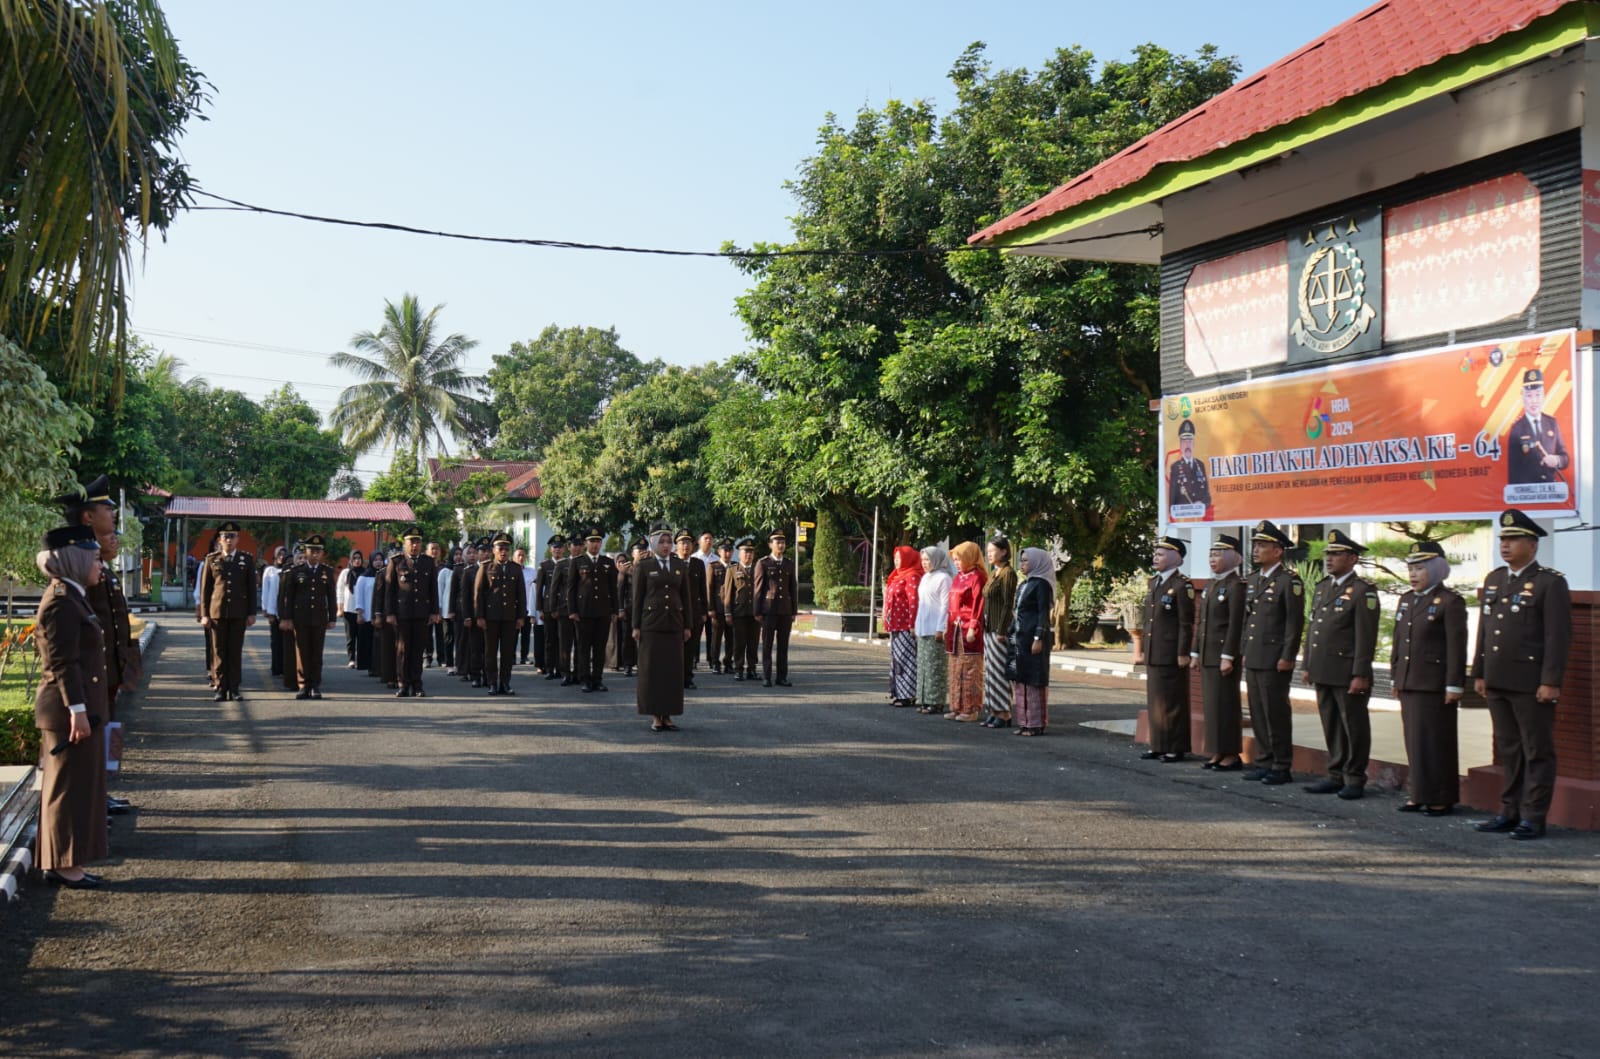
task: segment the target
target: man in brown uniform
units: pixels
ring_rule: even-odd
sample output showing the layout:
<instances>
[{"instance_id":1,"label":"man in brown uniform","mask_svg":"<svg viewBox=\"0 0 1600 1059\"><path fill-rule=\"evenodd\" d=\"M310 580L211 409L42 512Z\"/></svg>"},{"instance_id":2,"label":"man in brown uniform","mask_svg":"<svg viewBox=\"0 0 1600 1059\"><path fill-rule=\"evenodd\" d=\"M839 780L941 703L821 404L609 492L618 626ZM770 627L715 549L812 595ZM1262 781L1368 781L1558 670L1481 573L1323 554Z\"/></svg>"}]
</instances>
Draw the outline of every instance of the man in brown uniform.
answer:
<instances>
[{"instance_id":1,"label":"man in brown uniform","mask_svg":"<svg viewBox=\"0 0 1600 1059\"><path fill-rule=\"evenodd\" d=\"M730 563L723 584L722 609L729 621L733 651L731 665L737 681L755 680L758 637L754 605L754 537L744 537L737 542L738 560Z\"/></svg>"},{"instance_id":2,"label":"man in brown uniform","mask_svg":"<svg viewBox=\"0 0 1600 1059\"><path fill-rule=\"evenodd\" d=\"M1247 579L1243 651L1252 727L1256 743L1253 767L1244 773L1245 778L1276 786L1292 781L1292 715L1289 692L1304 626L1304 586L1296 573L1282 562L1290 539L1280 528L1265 520L1257 524L1252 537L1252 554L1258 570Z\"/></svg>"},{"instance_id":3,"label":"man in brown uniform","mask_svg":"<svg viewBox=\"0 0 1600 1059\"><path fill-rule=\"evenodd\" d=\"M548 542L546 558L540 562L536 587L536 605L543 622L536 627L534 634L542 662L542 671L546 679L557 679L562 676L559 657L559 632L555 623L555 608L557 601L553 598L552 591L556 569L565 552L565 537L557 533Z\"/></svg>"},{"instance_id":4,"label":"man in brown uniform","mask_svg":"<svg viewBox=\"0 0 1600 1059\"><path fill-rule=\"evenodd\" d=\"M755 619L761 630L763 685L769 687L773 685L773 648L777 648L776 681L778 686L792 686L787 678L789 640L793 623L798 611L798 588L796 563L786 556L787 536L782 530L769 533L770 554L756 563L752 587Z\"/></svg>"},{"instance_id":5,"label":"man in brown uniform","mask_svg":"<svg viewBox=\"0 0 1600 1059\"><path fill-rule=\"evenodd\" d=\"M437 592L437 570L433 559L423 553L423 535L418 527L410 526L403 531L404 552L389 563L385 575L386 581L384 601L388 624L394 627L396 635L396 673L399 686L395 697L425 697L422 681L425 657L431 642L431 625L441 620Z\"/></svg>"},{"instance_id":6,"label":"man in brown uniform","mask_svg":"<svg viewBox=\"0 0 1600 1059\"><path fill-rule=\"evenodd\" d=\"M1184 761L1191 747L1190 725L1189 666L1195 626L1195 590L1189 579L1179 569L1186 554L1186 542L1166 535L1158 540L1153 555L1154 576L1148 581L1144 609L1144 647L1134 658L1134 663L1147 665L1147 714L1151 745L1140 757L1172 763Z\"/></svg>"},{"instance_id":7,"label":"man in brown uniform","mask_svg":"<svg viewBox=\"0 0 1600 1059\"><path fill-rule=\"evenodd\" d=\"M197 605L200 623L210 631L214 643L212 676L215 688L214 701L239 700L242 671L242 651L246 628L254 624L257 601L256 569L253 557L236 549L240 528L236 522L225 522L218 530L219 550L208 555L201 568Z\"/></svg>"},{"instance_id":8,"label":"man in brown uniform","mask_svg":"<svg viewBox=\"0 0 1600 1059\"><path fill-rule=\"evenodd\" d=\"M1485 581L1472 672L1476 691L1487 699L1493 727L1496 756L1505 773L1500 814L1477 826L1481 832L1509 832L1514 839L1529 840L1543 836L1556 775L1554 716L1565 673L1572 632L1570 591L1564 575L1536 562L1538 542L1547 532L1519 509L1507 509L1500 518L1500 552L1506 564L1491 572Z\"/></svg>"},{"instance_id":9,"label":"man in brown uniform","mask_svg":"<svg viewBox=\"0 0 1600 1059\"><path fill-rule=\"evenodd\" d=\"M585 693L608 691L603 682L605 647L612 620L619 608L617 596L617 573L614 561L601 551L604 535L597 527L585 534L585 551L569 561L565 611L576 628L575 673Z\"/></svg>"},{"instance_id":10,"label":"man in brown uniform","mask_svg":"<svg viewBox=\"0 0 1600 1059\"><path fill-rule=\"evenodd\" d=\"M474 637L475 615L467 610L466 601L470 599L473 587L469 582L476 578L478 556L474 542L469 541L462 546L462 561L453 567L450 583L450 608L454 625L454 674L463 681L471 681L471 646L469 641Z\"/></svg>"},{"instance_id":11,"label":"man in brown uniform","mask_svg":"<svg viewBox=\"0 0 1600 1059\"><path fill-rule=\"evenodd\" d=\"M718 673L732 673L731 625L722 605L723 587L731 564L732 540L724 538L717 545L717 562L708 565L708 660L711 670Z\"/></svg>"},{"instance_id":12,"label":"man in brown uniform","mask_svg":"<svg viewBox=\"0 0 1600 1059\"><path fill-rule=\"evenodd\" d=\"M1305 681L1315 687L1328 754L1328 778L1303 788L1310 793L1337 793L1340 798L1352 800L1363 796L1371 745L1371 731L1368 708L1380 613L1377 587L1353 573L1365 548L1338 530L1330 530L1324 551L1328 576L1315 587L1304 662Z\"/></svg>"},{"instance_id":13,"label":"man in brown uniform","mask_svg":"<svg viewBox=\"0 0 1600 1059\"><path fill-rule=\"evenodd\" d=\"M484 645L483 675L491 696L513 694L509 681L515 659L517 635L526 619L526 588L521 565L510 560L511 538L503 532L494 537L491 544L492 557L479 565L473 592L475 624Z\"/></svg>"},{"instance_id":14,"label":"man in brown uniform","mask_svg":"<svg viewBox=\"0 0 1600 1059\"><path fill-rule=\"evenodd\" d=\"M684 687L688 689L697 688L693 676L699 657L700 649L700 635L705 626L709 607L709 576L704 561L693 553L695 537L689 530L679 530L675 537L678 558L682 560L690 572L688 590L690 607L689 627L695 633L684 645Z\"/></svg>"},{"instance_id":15,"label":"man in brown uniform","mask_svg":"<svg viewBox=\"0 0 1600 1059\"><path fill-rule=\"evenodd\" d=\"M1239 668L1244 621L1245 587L1237 571L1242 557L1239 538L1220 533L1211 547L1209 562L1214 576L1206 588L1197 608L1196 646L1190 660L1201 667L1205 747L1211 757L1201 768L1222 771L1240 771L1243 767L1239 757L1242 747L1242 718Z\"/></svg>"},{"instance_id":16,"label":"man in brown uniform","mask_svg":"<svg viewBox=\"0 0 1600 1059\"><path fill-rule=\"evenodd\" d=\"M576 626L569 619L568 599L570 588L568 581L572 559L582 546L575 536L557 550L547 601L548 610L547 625L547 651L550 637L554 637L557 659L557 668L562 678L560 687L574 686L579 683L575 673Z\"/></svg>"},{"instance_id":17,"label":"man in brown uniform","mask_svg":"<svg viewBox=\"0 0 1600 1059\"><path fill-rule=\"evenodd\" d=\"M314 534L302 541L307 562L293 566L282 578L278 611L283 629L294 634L297 679L299 686L296 699L322 699L320 688L326 628L337 620L336 571L323 563L324 539L320 534Z\"/></svg>"}]
</instances>

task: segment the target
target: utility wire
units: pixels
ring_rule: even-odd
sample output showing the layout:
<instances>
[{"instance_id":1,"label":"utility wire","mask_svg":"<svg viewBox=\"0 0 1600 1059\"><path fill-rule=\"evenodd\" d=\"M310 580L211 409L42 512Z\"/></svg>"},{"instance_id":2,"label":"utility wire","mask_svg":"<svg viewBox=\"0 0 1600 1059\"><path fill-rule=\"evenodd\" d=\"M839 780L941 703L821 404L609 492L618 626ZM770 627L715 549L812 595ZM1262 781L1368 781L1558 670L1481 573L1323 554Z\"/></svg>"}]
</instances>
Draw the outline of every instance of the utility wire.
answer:
<instances>
[{"instance_id":1,"label":"utility wire","mask_svg":"<svg viewBox=\"0 0 1600 1059\"><path fill-rule=\"evenodd\" d=\"M341 226L373 229L467 241L539 247L665 256L734 259L756 259L780 257L819 257L850 258L923 256L976 252L993 253L1000 248L973 245L863 249L786 248L767 251L747 250L694 250L655 248L547 239L480 235L429 229L400 223L354 220L260 206L196 189L195 194L226 204L222 206L193 206L194 210L248 212ZM1053 241L1052 245L1083 243L1139 235L1154 238L1163 232L1162 224L1153 224L1142 228Z\"/></svg>"}]
</instances>

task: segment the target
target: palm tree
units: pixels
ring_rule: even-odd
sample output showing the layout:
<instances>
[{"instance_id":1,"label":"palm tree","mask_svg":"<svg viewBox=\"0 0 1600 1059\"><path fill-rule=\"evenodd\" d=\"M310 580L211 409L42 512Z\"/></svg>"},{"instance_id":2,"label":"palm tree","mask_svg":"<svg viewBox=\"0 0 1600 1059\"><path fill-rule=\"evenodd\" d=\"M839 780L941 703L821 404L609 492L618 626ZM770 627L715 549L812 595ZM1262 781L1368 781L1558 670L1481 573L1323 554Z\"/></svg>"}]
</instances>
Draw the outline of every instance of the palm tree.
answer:
<instances>
[{"instance_id":1,"label":"palm tree","mask_svg":"<svg viewBox=\"0 0 1600 1059\"><path fill-rule=\"evenodd\" d=\"M398 305L387 300L383 325L378 331L357 333L351 340L352 347L367 357L341 351L330 356L332 365L352 372L364 380L343 390L329 424L342 433L347 446L356 457L381 445L393 445L397 465L404 454L413 469L420 470L422 450L431 442L444 452L447 434L465 434L467 413L485 387L482 379L464 372L461 360L477 343L457 333L435 340L435 324L442 304L423 314L415 295L405 294Z\"/></svg>"},{"instance_id":2,"label":"palm tree","mask_svg":"<svg viewBox=\"0 0 1600 1059\"><path fill-rule=\"evenodd\" d=\"M173 149L182 123L204 99L200 78L182 59L157 0L0 0L0 175L0 332L30 346L43 337L59 348L72 378L84 382L112 358L119 382L124 361L128 279L134 246L143 242L152 226L161 231L188 199L189 176Z\"/></svg>"}]
</instances>

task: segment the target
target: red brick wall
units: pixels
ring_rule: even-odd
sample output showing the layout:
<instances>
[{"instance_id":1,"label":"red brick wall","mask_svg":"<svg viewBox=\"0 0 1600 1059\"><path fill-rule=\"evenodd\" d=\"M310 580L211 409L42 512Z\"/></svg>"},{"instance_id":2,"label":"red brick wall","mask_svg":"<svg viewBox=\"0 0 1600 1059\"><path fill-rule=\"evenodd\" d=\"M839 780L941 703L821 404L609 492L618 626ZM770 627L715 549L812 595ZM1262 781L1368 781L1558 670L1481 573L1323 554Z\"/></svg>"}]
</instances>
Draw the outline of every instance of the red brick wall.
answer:
<instances>
[{"instance_id":1,"label":"red brick wall","mask_svg":"<svg viewBox=\"0 0 1600 1059\"><path fill-rule=\"evenodd\" d=\"M1600 779L1600 732L1595 705L1595 678L1600 655L1596 648L1596 637L1600 630L1600 592L1573 592L1573 636L1565 678L1557 710L1555 733L1558 775L1585 780Z\"/></svg>"}]
</instances>

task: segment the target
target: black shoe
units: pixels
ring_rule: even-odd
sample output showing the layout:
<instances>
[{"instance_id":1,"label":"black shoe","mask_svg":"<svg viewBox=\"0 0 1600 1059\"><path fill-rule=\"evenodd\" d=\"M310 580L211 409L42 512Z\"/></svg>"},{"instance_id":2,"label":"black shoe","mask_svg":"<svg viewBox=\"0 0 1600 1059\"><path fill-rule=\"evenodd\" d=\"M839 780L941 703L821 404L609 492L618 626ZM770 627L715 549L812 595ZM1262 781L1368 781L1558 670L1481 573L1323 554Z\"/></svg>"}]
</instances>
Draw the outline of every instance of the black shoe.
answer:
<instances>
[{"instance_id":1,"label":"black shoe","mask_svg":"<svg viewBox=\"0 0 1600 1059\"><path fill-rule=\"evenodd\" d=\"M1474 826L1476 831L1487 833L1501 833L1513 831L1520 825L1516 818L1503 815L1498 815Z\"/></svg>"},{"instance_id":2,"label":"black shoe","mask_svg":"<svg viewBox=\"0 0 1600 1059\"><path fill-rule=\"evenodd\" d=\"M1259 781L1265 785L1284 785L1292 782L1292 775L1289 769L1283 770L1271 770Z\"/></svg>"},{"instance_id":3,"label":"black shoe","mask_svg":"<svg viewBox=\"0 0 1600 1059\"><path fill-rule=\"evenodd\" d=\"M108 814L113 816L126 815L131 812L131 805L125 802L120 803L116 800L108 799L107 806L107 810Z\"/></svg>"},{"instance_id":4,"label":"black shoe","mask_svg":"<svg viewBox=\"0 0 1600 1059\"><path fill-rule=\"evenodd\" d=\"M420 683L413 688L413 693L414 697L427 697Z\"/></svg>"},{"instance_id":5,"label":"black shoe","mask_svg":"<svg viewBox=\"0 0 1600 1059\"><path fill-rule=\"evenodd\" d=\"M595 684L590 690L596 693L604 693L609 692L609 688L603 684Z\"/></svg>"},{"instance_id":6,"label":"black shoe","mask_svg":"<svg viewBox=\"0 0 1600 1059\"><path fill-rule=\"evenodd\" d=\"M1345 785L1327 778L1316 783L1304 786L1304 790L1309 793L1320 794L1339 793Z\"/></svg>"},{"instance_id":7,"label":"black shoe","mask_svg":"<svg viewBox=\"0 0 1600 1059\"><path fill-rule=\"evenodd\" d=\"M583 693L591 693L595 690L594 686L587 682L584 682L579 690Z\"/></svg>"},{"instance_id":8,"label":"black shoe","mask_svg":"<svg viewBox=\"0 0 1600 1059\"><path fill-rule=\"evenodd\" d=\"M576 685L579 682L570 678L564 678L559 686L563 687L567 687Z\"/></svg>"},{"instance_id":9,"label":"black shoe","mask_svg":"<svg viewBox=\"0 0 1600 1059\"><path fill-rule=\"evenodd\" d=\"M769 678L765 678L763 681L763 687L772 687L774 682Z\"/></svg>"},{"instance_id":10,"label":"black shoe","mask_svg":"<svg viewBox=\"0 0 1600 1059\"><path fill-rule=\"evenodd\" d=\"M710 672L720 674L721 670L720 665L716 663L710 663L709 668Z\"/></svg>"},{"instance_id":11,"label":"black shoe","mask_svg":"<svg viewBox=\"0 0 1600 1059\"><path fill-rule=\"evenodd\" d=\"M1396 807L1396 811L1403 813L1416 813L1426 811L1427 807L1423 803L1406 802Z\"/></svg>"},{"instance_id":12,"label":"black shoe","mask_svg":"<svg viewBox=\"0 0 1600 1059\"><path fill-rule=\"evenodd\" d=\"M213 696L213 702L222 702L227 701L228 697L227 693L224 691L217 691Z\"/></svg>"},{"instance_id":13,"label":"black shoe","mask_svg":"<svg viewBox=\"0 0 1600 1059\"><path fill-rule=\"evenodd\" d=\"M323 697L320 688L311 688L310 697L315 700L321 700Z\"/></svg>"},{"instance_id":14,"label":"black shoe","mask_svg":"<svg viewBox=\"0 0 1600 1059\"><path fill-rule=\"evenodd\" d=\"M735 682L742 682L746 680L745 675L741 672L735 674Z\"/></svg>"},{"instance_id":15,"label":"black shoe","mask_svg":"<svg viewBox=\"0 0 1600 1059\"><path fill-rule=\"evenodd\" d=\"M560 678L560 673L553 671L545 673L545 680L554 680Z\"/></svg>"},{"instance_id":16,"label":"black shoe","mask_svg":"<svg viewBox=\"0 0 1600 1059\"><path fill-rule=\"evenodd\" d=\"M1174 754L1163 754L1161 760L1165 763L1177 763L1187 760L1187 754L1180 753Z\"/></svg>"},{"instance_id":17,"label":"black shoe","mask_svg":"<svg viewBox=\"0 0 1600 1059\"><path fill-rule=\"evenodd\" d=\"M101 887L101 878L86 872L79 880L70 880L53 870L47 870L43 873L46 881L49 885L72 889L95 889Z\"/></svg>"},{"instance_id":18,"label":"black shoe","mask_svg":"<svg viewBox=\"0 0 1600 1059\"><path fill-rule=\"evenodd\" d=\"M637 674L634 666L630 666L626 668L624 675L627 677L633 677Z\"/></svg>"},{"instance_id":19,"label":"black shoe","mask_svg":"<svg viewBox=\"0 0 1600 1059\"><path fill-rule=\"evenodd\" d=\"M1510 837L1515 840L1532 840L1540 838L1545 834L1546 826L1543 821L1537 821L1521 820L1510 833Z\"/></svg>"},{"instance_id":20,"label":"black shoe","mask_svg":"<svg viewBox=\"0 0 1600 1059\"><path fill-rule=\"evenodd\" d=\"M1345 784L1338 790L1337 795L1341 800L1357 800L1362 798L1364 794L1364 788L1360 786Z\"/></svg>"},{"instance_id":21,"label":"black shoe","mask_svg":"<svg viewBox=\"0 0 1600 1059\"><path fill-rule=\"evenodd\" d=\"M1242 778L1247 781L1257 782L1264 778L1270 770L1259 766L1252 766L1251 768L1244 770Z\"/></svg>"},{"instance_id":22,"label":"black shoe","mask_svg":"<svg viewBox=\"0 0 1600 1059\"><path fill-rule=\"evenodd\" d=\"M132 808L132 803L127 799L108 795L107 800L109 806L116 806L126 808Z\"/></svg>"},{"instance_id":23,"label":"black shoe","mask_svg":"<svg viewBox=\"0 0 1600 1059\"><path fill-rule=\"evenodd\" d=\"M232 701L244 701L241 692L236 689L229 691L229 696Z\"/></svg>"},{"instance_id":24,"label":"black shoe","mask_svg":"<svg viewBox=\"0 0 1600 1059\"><path fill-rule=\"evenodd\" d=\"M1427 806L1422 808L1424 815L1435 818L1453 815L1455 811L1455 805L1447 805L1438 807Z\"/></svg>"},{"instance_id":25,"label":"black shoe","mask_svg":"<svg viewBox=\"0 0 1600 1059\"><path fill-rule=\"evenodd\" d=\"M785 678L780 678L775 681L777 686L786 687L791 687L793 686L790 681Z\"/></svg>"},{"instance_id":26,"label":"black shoe","mask_svg":"<svg viewBox=\"0 0 1600 1059\"><path fill-rule=\"evenodd\" d=\"M1140 760L1157 760L1162 756L1160 752L1152 749L1153 750L1148 750L1140 754Z\"/></svg>"},{"instance_id":27,"label":"black shoe","mask_svg":"<svg viewBox=\"0 0 1600 1059\"><path fill-rule=\"evenodd\" d=\"M1235 760L1232 764L1216 764L1211 766L1213 771L1224 772L1241 772L1245 770L1242 761Z\"/></svg>"},{"instance_id":28,"label":"black shoe","mask_svg":"<svg viewBox=\"0 0 1600 1059\"><path fill-rule=\"evenodd\" d=\"M481 688L486 686L486 682L480 677L474 677L471 682L470 686L476 688Z\"/></svg>"},{"instance_id":29,"label":"black shoe","mask_svg":"<svg viewBox=\"0 0 1600 1059\"><path fill-rule=\"evenodd\" d=\"M402 687L395 692L395 697L402 698L411 697L411 691L409 687Z\"/></svg>"},{"instance_id":30,"label":"black shoe","mask_svg":"<svg viewBox=\"0 0 1600 1059\"><path fill-rule=\"evenodd\" d=\"M298 700L307 700L312 697L309 689L302 689L294 696Z\"/></svg>"},{"instance_id":31,"label":"black shoe","mask_svg":"<svg viewBox=\"0 0 1600 1059\"><path fill-rule=\"evenodd\" d=\"M684 686L685 689L697 689L697 686L692 677L685 681Z\"/></svg>"}]
</instances>

